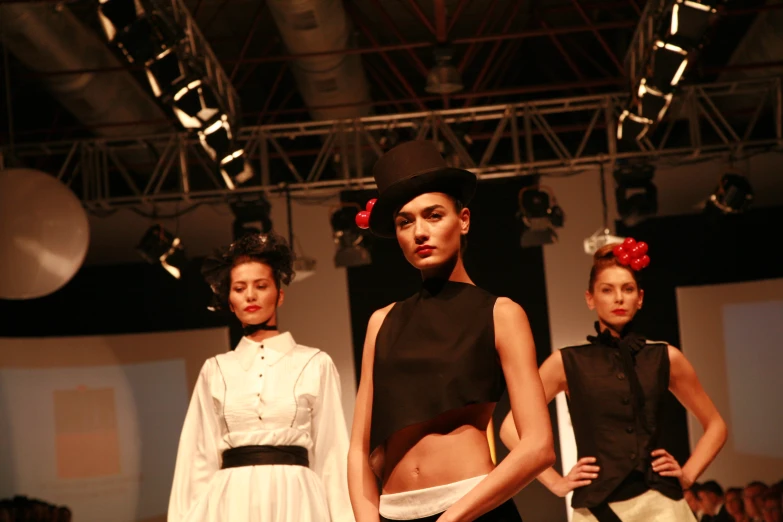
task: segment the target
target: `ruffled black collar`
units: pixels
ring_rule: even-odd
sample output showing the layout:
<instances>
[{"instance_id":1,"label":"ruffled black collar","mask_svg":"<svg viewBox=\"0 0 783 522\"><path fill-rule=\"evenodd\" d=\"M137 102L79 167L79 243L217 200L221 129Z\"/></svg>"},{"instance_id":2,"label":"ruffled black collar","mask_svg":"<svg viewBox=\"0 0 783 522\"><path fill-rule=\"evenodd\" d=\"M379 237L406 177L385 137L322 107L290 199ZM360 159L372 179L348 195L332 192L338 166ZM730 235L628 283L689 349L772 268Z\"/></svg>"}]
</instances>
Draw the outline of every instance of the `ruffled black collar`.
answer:
<instances>
[{"instance_id":1,"label":"ruffled black collar","mask_svg":"<svg viewBox=\"0 0 783 522\"><path fill-rule=\"evenodd\" d=\"M644 393L636 371L636 356L646 345L646 338L632 332L632 327L630 322L623 330L620 337L613 336L609 330L600 331L600 324L596 321L595 326L598 336L587 336L589 342L618 350L622 366L630 384L631 402L635 419L647 428L646 416L644 415L645 401Z\"/></svg>"},{"instance_id":2,"label":"ruffled black collar","mask_svg":"<svg viewBox=\"0 0 783 522\"><path fill-rule=\"evenodd\" d=\"M597 320L594 324L597 335L587 336L587 340L593 344L600 344L612 348L619 349L626 348L634 356L646 346L646 339L632 331L632 323L627 324L619 337L612 335L608 328L601 332L600 324Z\"/></svg>"}]
</instances>

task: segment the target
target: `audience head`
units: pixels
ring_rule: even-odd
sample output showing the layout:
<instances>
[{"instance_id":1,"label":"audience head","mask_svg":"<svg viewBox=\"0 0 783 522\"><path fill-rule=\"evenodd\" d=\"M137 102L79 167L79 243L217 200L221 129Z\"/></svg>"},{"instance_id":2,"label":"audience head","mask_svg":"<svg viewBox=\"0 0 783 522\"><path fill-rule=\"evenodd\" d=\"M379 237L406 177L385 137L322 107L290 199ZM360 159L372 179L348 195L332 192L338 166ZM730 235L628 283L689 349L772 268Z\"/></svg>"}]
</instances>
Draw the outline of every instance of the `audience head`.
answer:
<instances>
[{"instance_id":1,"label":"audience head","mask_svg":"<svg viewBox=\"0 0 783 522\"><path fill-rule=\"evenodd\" d=\"M745 513L743 499L743 492L742 488L730 488L725 495L725 501L726 511L736 520L742 519Z\"/></svg>"},{"instance_id":2,"label":"audience head","mask_svg":"<svg viewBox=\"0 0 783 522\"><path fill-rule=\"evenodd\" d=\"M699 488L698 493L698 497L701 503L704 512L710 515L716 515L720 506L724 501L724 493L722 487L713 479L702 484Z\"/></svg>"},{"instance_id":3,"label":"audience head","mask_svg":"<svg viewBox=\"0 0 783 522\"><path fill-rule=\"evenodd\" d=\"M693 513L697 513L702 511L701 503L699 499L698 493L700 485L699 483L694 483L690 489L684 491L684 497L690 508Z\"/></svg>"},{"instance_id":4,"label":"audience head","mask_svg":"<svg viewBox=\"0 0 783 522\"><path fill-rule=\"evenodd\" d=\"M749 483L744 489L743 496L744 505L746 514L751 518L762 518L762 496L768 488L767 484L757 481Z\"/></svg>"},{"instance_id":5,"label":"audience head","mask_svg":"<svg viewBox=\"0 0 783 522\"><path fill-rule=\"evenodd\" d=\"M783 510L781 504L781 494L774 488L768 488L766 492L761 497L761 509L764 522L783 522Z\"/></svg>"}]
</instances>

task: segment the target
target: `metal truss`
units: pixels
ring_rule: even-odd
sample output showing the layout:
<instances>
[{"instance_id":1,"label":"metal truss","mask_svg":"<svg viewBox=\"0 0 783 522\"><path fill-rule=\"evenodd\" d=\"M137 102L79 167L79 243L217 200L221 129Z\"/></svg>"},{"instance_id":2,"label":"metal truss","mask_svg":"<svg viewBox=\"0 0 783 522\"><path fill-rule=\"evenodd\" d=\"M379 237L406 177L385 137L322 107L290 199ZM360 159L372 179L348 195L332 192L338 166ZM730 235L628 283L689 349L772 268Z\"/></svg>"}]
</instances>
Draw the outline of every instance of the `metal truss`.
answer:
<instances>
[{"instance_id":1,"label":"metal truss","mask_svg":"<svg viewBox=\"0 0 783 522\"><path fill-rule=\"evenodd\" d=\"M783 146L783 101L780 78L688 86L681 89L663 122L639 141L619 141L616 136L616 121L627 101L626 95L610 94L438 111L367 117L361 119L280 124L243 128L238 138L257 176L235 190L228 190L198 142L186 134L179 134L16 145L14 154L29 165L49 170L75 189L87 208L96 210L148 205L160 202L208 203L226 201L247 194L285 190L302 193L375 188L368 169L396 134L408 134L403 139L432 139L441 142L451 164L469 169L485 179L525 175L555 175L578 171L600 163L612 165L617 161L680 162L719 156L733 156ZM139 162L131 165L126 158L139 158Z\"/></svg>"},{"instance_id":2,"label":"metal truss","mask_svg":"<svg viewBox=\"0 0 783 522\"><path fill-rule=\"evenodd\" d=\"M674 2L673 0L649 0L646 4L641 14L640 19L628 49L625 59L625 69L630 85L638 85L638 81L644 76L646 66L656 40L660 39L662 15Z\"/></svg>"}]
</instances>

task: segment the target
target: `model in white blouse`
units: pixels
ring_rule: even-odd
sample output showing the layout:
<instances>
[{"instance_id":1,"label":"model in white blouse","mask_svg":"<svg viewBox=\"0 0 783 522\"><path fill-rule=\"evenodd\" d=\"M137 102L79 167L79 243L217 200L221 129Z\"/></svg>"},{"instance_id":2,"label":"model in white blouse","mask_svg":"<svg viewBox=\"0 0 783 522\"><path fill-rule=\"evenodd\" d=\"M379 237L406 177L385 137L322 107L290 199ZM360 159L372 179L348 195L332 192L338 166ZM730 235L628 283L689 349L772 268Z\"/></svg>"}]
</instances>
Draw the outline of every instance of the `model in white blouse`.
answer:
<instances>
[{"instance_id":1,"label":"model in white blouse","mask_svg":"<svg viewBox=\"0 0 783 522\"><path fill-rule=\"evenodd\" d=\"M346 465L348 442L346 426L342 408L338 373L329 355L322 351L296 344L290 333L284 333L257 342L243 337L235 350L207 360L200 372L188 411L181 436L167 522L350 522L354 520L347 492ZM254 445L301 446L308 450L310 466L288 465L247 466L221 469L221 453L231 448Z\"/></svg>"}]
</instances>

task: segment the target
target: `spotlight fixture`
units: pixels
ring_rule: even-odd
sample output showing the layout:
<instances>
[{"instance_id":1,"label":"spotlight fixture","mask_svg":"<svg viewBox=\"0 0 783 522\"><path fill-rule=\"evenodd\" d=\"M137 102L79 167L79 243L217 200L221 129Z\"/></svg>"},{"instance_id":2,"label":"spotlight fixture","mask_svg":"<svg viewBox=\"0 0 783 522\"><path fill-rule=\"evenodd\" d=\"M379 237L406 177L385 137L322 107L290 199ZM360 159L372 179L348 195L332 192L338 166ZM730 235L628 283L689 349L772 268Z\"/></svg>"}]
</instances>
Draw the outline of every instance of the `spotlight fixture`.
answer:
<instances>
[{"instance_id":1,"label":"spotlight fixture","mask_svg":"<svg viewBox=\"0 0 783 522\"><path fill-rule=\"evenodd\" d=\"M726 173L721 178L717 187L713 193L709 198L709 203L717 208L724 213L728 214L733 213L740 213L746 210L752 202L754 196L754 192L747 177L741 174L735 173Z\"/></svg>"},{"instance_id":2,"label":"spotlight fixture","mask_svg":"<svg viewBox=\"0 0 783 522\"><path fill-rule=\"evenodd\" d=\"M608 244L621 243L625 240L625 238L612 235L610 230L607 227L602 229L599 229L589 237L584 240L583 244L585 253L591 255L592 255L601 248Z\"/></svg>"},{"instance_id":3,"label":"spotlight fixture","mask_svg":"<svg viewBox=\"0 0 783 522\"><path fill-rule=\"evenodd\" d=\"M198 132L199 140L204 148L213 160L217 160L221 158L225 158L229 151L233 137L227 115L223 114L220 118L217 119L203 130Z\"/></svg>"},{"instance_id":4,"label":"spotlight fixture","mask_svg":"<svg viewBox=\"0 0 783 522\"><path fill-rule=\"evenodd\" d=\"M137 252L150 264L159 264L174 277L180 279L182 270L186 263L186 259L183 247L180 239L169 232L159 225L154 225L148 229L136 248Z\"/></svg>"},{"instance_id":5,"label":"spotlight fixture","mask_svg":"<svg viewBox=\"0 0 783 522\"><path fill-rule=\"evenodd\" d=\"M174 48L168 48L153 59L146 67L146 74L152 91L155 97L159 98L168 93L173 89L175 85L184 81L185 75L185 68Z\"/></svg>"},{"instance_id":6,"label":"spotlight fixture","mask_svg":"<svg viewBox=\"0 0 783 522\"><path fill-rule=\"evenodd\" d=\"M301 282L314 275L316 268L316 259L308 256L301 251L301 246L295 250L295 239L293 231L293 213L290 190L285 186L286 205L288 228L289 244L294 257L293 266L296 276L293 282ZM298 249L301 253L297 253Z\"/></svg>"},{"instance_id":7,"label":"spotlight fixture","mask_svg":"<svg viewBox=\"0 0 783 522\"><path fill-rule=\"evenodd\" d=\"M698 1L686 0L676 0L672 7L671 20L669 31L671 41L678 44L682 47L694 48L698 47L711 22L712 16L718 11L710 5Z\"/></svg>"},{"instance_id":8,"label":"spotlight fixture","mask_svg":"<svg viewBox=\"0 0 783 522\"><path fill-rule=\"evenodd\" d=\"M366 246L366 237L356 225L355 221L359 207L347 204L332 212L330 220L333 231L333 239L337 248L334 259L335 267L353 267L369 265L372 261L370 252Z\"/></svg>"},{"instance_id":9,"label":"spotlight fixture","mask_svg":"<svg viewBox=\"0 0 783 522\"><path fill-rule=\"evenodd\" d=\"M459 70L453 65L452 61L453 49L449 46L438 46L434 51L435 66L428 72L425 90L430 93L437 94L452 94L463 90L464 88Z\"/></svg>"},{"instance_id":10,"label":"spotlight fixture","mask_svg":"<svg viewBox=\"0 0 783 522\"><path fill-rule=\"evenodd\" d=\"M175 113L183 127L190 129L198 129L203 127L207 123L213 120L216 115L220 112L218 100L213 91L202 79L194 79L188 82L180 84L180 88L175 93L173 99L173 108Z\"/></svg>"},{"instance_id":11,"label":"spotlight fixture","mask_svg":"<svg viewBox=\"0 0 783 522\"><path fill-rule=\"evenodd\" d=\"M633 164L618 167L614 172L614 177L617 184L616 195L617 209L621 219L626 226L632 227L643 221L649 217L656 214L658 209L657 188L652 181L655 170L652 165L644 164Z\"/></svg>"},{"instance_id":12,"label":"spotlight fixture","mask_svg":"<svg viewBox=\"0 0 783 522\"><path fill-rule=\"evenodd\" d=\"M688 64L688 53L683 48L672 43L667 43L658 39L653 46L652 61L652 74L649 82L659 91L663 93L670 91L672 87L677 85L681 79Z\"/></svg>"},{"instance_id":13,"label":"spotlight fixture","mask_svg":"<svg viewBox=\"0 0 783 522\"><path fill-rule=\"evenodd\" d=\"M262 194L256 197L243 195L230 203L230 208L235 218L233 224L233 233L234 241L246 235L268 233L273 229L273 224L270 216L271 210L271 206L267 199Z\"/></svg>"},{"instance_id":14,"label":"spotlight fixture","mask_svg":"<svg viewBox=\"0 0 783 522\"><path fill-rule=\"evenodd\" d=\"M221 175L228 189L233 190L240 184L244 183L253 177L254 173L246 159L244 153L244 149L239 149L224 157L220 162L220 169Z\"/></svg>"},{"instance_id":15,"label":"spotlight fixture","mask_svg":"<svg viewBox=\"0 0 783 522\"><path fill-rule=\"evenodd\" d=\"M301 282L315 274L316 268L316 261L314 258L307 256L298 256L294 259L293 266L296 276L294 280L296 282Z\"/></svg>"},{"instance_id":16,"label":"spotlight fixture","mask_svg":"<svg viewBox=\"0 0 783 522\"><path fill-rule=\"evenodd\" d=\"M639 116L644 119L649 120L655 123L659 122L663 117L670 105L673 97L672 93L665 94L658 90L648 85L646 78L642 78L637 93L639 101Z\"/></svg>"},{"instance_id":17,"label":"spotlight fixture","mask_svg":"<svg viewBox=\"0 0 783 522\"><path fill-rule=\"evenodd\" d=\"M644 137L653 123L653 121L643 117L635 115L628 110L624 110L619 118L617 129L617 136L618 140L637 141Z\"/></svg>"},{"instance_id":18,"label":"spotlight fixture","mask_svg":"<svg viewBox=\"0 0 783 522\"><path fill-rule=\"evenodd\" d=\"M147 13L126 27L117 31L114 39L109 41L116 45L123 54L129 63L145 65L175 44L177 39L175 29L171 28L162 17L155 13Z\"/></svg>"},{"instance_id":19,"label":"spotlight fixture","mask_svg":"<svg viewBox=\"0 0 783 522\"><path fill-rule=\"evenodd\" d=\"M118 32L123 30L146 14L141 4L133 0L100 0L98 12L100 22L109 42L113 41Z\"/></svg>"},{"instance_id":20,"label":"spotlight fixture","mask_svg":"<svg viewBox=\"0 0 783 522\"><path fill-rule=\"evenodd\" d=\"M523 229L520 240L521 247L539 246L556 242L558 238L555 229L564 226L564 213L557 203L553 193L548 187L534 185L522 189L519 193L519 211L517 215L521 221Z\"/></svg>"}]
</instances>

